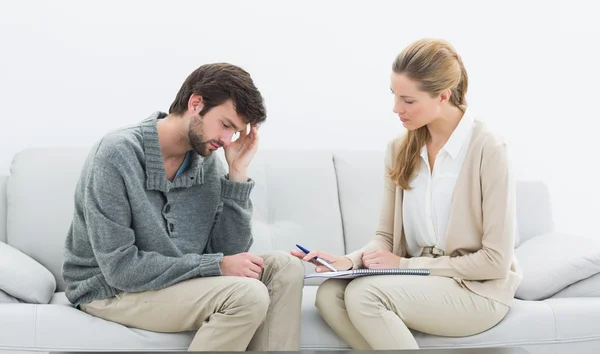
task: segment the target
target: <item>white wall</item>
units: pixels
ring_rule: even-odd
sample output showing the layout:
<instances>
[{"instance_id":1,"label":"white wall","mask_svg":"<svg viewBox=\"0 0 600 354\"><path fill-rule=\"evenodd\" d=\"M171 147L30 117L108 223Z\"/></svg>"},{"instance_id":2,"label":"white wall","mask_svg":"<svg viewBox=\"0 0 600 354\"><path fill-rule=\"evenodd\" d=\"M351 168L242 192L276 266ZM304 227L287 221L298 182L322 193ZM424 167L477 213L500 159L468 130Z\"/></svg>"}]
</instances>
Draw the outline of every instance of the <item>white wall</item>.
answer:
<instances>
[{"instance_id":1,"label":"white wall","mask_svg":"<svg viewBox=\"0 0 600 354\"><path fill-rule=\"evenodd\" d=\"M442 37L452 42L461 54L470 74L469 104L512 145L515 171L519 179L544 179L551 187L558 230L600 237L597 221L600 210L600 177L597 153L591 142L598 138L597 88L600 77L598 54L600 26L594 23L598 5L583 5L584 1L379 1L96 1L46 1L16 0L0 2L0 174L8 174L12 156L23 148L45 146L88 145L116 127L137 122L155 110L167 110L182 81L196 67L206 62L229 61L249 69L266 99L270 116L261 130L261 148L309 149L334 148L383 149L387 140L403 128L392 112L392 97L389 91L389 71L395 55L413 40L424 37Z\"/></svg>"}]
</instances>

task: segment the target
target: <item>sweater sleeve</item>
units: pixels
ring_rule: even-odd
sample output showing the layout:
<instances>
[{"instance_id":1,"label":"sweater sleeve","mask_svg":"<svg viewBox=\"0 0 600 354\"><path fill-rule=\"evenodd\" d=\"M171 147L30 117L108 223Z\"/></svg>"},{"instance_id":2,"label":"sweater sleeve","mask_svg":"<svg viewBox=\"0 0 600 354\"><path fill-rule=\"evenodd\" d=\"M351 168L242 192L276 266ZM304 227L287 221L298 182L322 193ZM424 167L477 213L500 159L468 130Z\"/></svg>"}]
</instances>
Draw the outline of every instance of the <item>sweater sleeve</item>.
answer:
<instances>
[{"instance_id":1,"label":"sweater sleeve","mask_svg":"<svg viewBox=\"0 0 600 354\"><path fill-rule=\"evenodd\" d=\"M251 220L253 210L253 206L250 198L250 194L255 183L251 178L246 182L237 182L231 181L225 176L221 176L221 201L213 225L208 245L206 250L208 253L219 252L225 255L231 255L248 251L253 243Z\"/></svg>"},{"instance_id":2,"label":"sweater sleeve","mask_svg":"<svg viewBox=\"0 0 600 354\"><path fill-rule=\"evenodd\" d=\"M160 289L193 277L202 276L220 275L219 265L222 255L210 255L186 254L180 257L168 257L155 252L147 252L139 250L136 245L136 237L131 225L132 213L123 176L113 164L100 158L95 158L91 163L90 169L81 190L82 196L76 196L82 200L85 225L74 225L84 229L79 231L87 233L96 259L103 275L110 286L124 291L135 292Z\"/></svg>"},{"instance_id":3,"label":"sweater sleeve","mask_svg":"<svg viewBox=\"0 0 600 354\"><path fill-rule=\"evenodd\" d=\"M386 150L384 162L384 182L383 195L380 208L380 215L377 229L373 238L363 247L345 256L353 262L353 269L363 268L362 258L362 254L369 251L382 249L393 252L393 234L395 209L396 191L396 184L389 178L388 171L392 165L393 153L393 141L388 146Z\"/></svg>"},{"instance_id":4,"label":"sweater sleeve","mask_svg":"<svg viewBox=\"0 0 600 354\"><path fill-rule=\"evenodd\" d=\"M487 280L504 278L508 275L514 251L516 213L515 192L507 155L507 146L503 144L496 147L487 158L484 156L481 167L481 178L483 225L482 248L474 253L456 257L444 256L436 258L418 257L407 259L403 258L401 262L401 268L425 268L430 269L432 275L460 278L466 280Z\"/></svg>"}]
</instances>

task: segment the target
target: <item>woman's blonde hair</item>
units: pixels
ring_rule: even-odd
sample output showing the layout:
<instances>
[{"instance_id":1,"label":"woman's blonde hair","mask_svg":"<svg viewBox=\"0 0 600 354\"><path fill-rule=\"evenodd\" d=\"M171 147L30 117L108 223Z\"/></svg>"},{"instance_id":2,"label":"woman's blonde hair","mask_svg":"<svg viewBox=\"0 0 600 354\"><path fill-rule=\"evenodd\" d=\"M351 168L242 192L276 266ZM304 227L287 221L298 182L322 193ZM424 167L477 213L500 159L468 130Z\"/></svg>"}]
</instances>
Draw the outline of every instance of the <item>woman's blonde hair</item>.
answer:
<instances>
[{"instance_id":1,"label":"woman's blonde hair","mask_svg":"<svg viewBox=\"0 0 600 354\"><path fill-rule=\"evenodd\" d=\"M417 82L420 90L429 93L433 97L448 89L451 89L450 103L464 111L466 104L466 95L468 87L468 76L462 61L460 57L452 46L444 40L432 39L422 39L411 44L399 54L393 64L393 71L398 74L402 74ZM415 175L420 165L420 150L430 138L429 132L426 126L414 130L408 131L407 135L402 142L395 160L395 164L389 172L391 179L404 189L410 189L409 183Z\"/></svg>"}]
</instances>

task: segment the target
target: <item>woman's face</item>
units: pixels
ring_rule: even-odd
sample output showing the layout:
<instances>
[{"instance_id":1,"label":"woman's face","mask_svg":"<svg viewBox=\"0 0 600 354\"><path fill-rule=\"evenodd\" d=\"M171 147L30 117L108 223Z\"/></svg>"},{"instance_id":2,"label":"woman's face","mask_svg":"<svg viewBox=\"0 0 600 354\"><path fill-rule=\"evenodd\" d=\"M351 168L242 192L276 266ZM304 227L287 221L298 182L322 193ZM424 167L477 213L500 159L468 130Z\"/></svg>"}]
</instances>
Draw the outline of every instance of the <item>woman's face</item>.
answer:
<instances>
[{"instance_id":1,"label":"woman's face","mask_svg":"<svg viewBox=\"0 0 600 354\"><path fill-rule=\"evenodd\" d=\"M393 112L398 115L404 127L409 130L415 130L432 122L440 116L442 105L442 100L438 94L434 98L427 92L419 90L417 82L410 79L405 75L392 72L391 79L391 90L394 95L394 103Z\"/></svg>"}]
</instances>

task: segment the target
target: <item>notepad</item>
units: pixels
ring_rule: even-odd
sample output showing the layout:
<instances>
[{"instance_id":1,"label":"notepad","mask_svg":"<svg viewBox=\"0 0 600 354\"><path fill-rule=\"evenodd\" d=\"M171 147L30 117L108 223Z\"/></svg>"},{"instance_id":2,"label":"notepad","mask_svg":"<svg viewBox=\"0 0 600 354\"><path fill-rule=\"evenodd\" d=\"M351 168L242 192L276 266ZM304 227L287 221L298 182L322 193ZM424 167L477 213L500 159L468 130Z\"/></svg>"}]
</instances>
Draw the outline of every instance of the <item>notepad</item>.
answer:
<instances>
[{"instance_id":1,"label":"notepad","mask_svg":"<svg viewBox=\"0 0 600 354\"><path fill-rule=\"evenodd\" d=\"M413 275L426 276L431 274L429 269L395 269L357 269L344 271L330 272L315 273L305 274L305 279L312 278L327 278L348 279L352 279L357 277L375 275Z\"/></svg>"}]
</instances>

